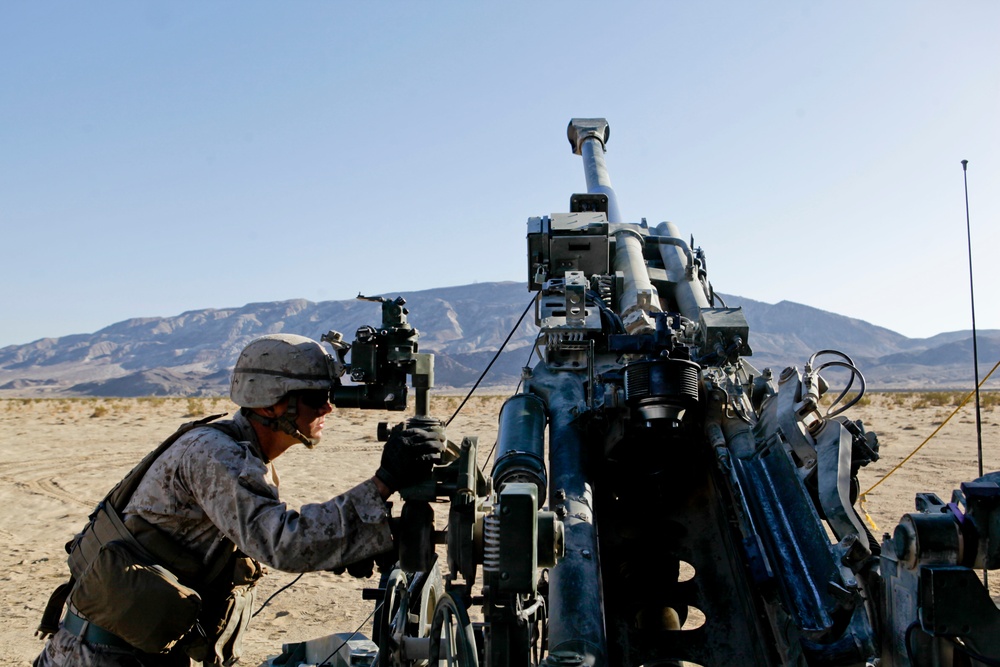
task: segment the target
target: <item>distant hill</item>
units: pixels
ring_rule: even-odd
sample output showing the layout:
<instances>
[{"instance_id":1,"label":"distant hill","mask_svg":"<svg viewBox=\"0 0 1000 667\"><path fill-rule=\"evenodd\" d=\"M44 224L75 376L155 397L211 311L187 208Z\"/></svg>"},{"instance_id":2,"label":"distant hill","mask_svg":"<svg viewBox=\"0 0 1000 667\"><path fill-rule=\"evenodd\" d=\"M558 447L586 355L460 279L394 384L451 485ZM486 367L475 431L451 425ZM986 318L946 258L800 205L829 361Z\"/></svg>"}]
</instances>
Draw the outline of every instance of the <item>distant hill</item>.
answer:
<instances>
[{"instance_id":1,"label":"distant hill","mask_svg":"<svg viewBox=\"0 0 1000 667\"><path fill-rule=\"evenodd\" d=\"M378 304L359 300L312 302L303 300L247 304L241 308L195 310L171 317L138 318L116 323L94 333L44 339L0 349L0 396L73 396L222 395L228 393L228 377L240 350L253 338L269 333L290 332L317 338L333 327L351 341L360 325L379 325L382 313ZM750 325L751 362L759 369L801 365L818 349L836 349L852 356L864 372L870 387L888 389L971 388L971 333L949 331L927 339L912 339L856 319L785 301L769 304L735 296L722 296L728 305L743 307ZM525 283L505 282L477 284L401 293L408 305L410 322L420 331L420 351L435 353L436 387L468 387L474 383L532 300ZM485 386L516 385L538 330L530 312L484 381ZM1000 330L980 332L979 350L983 375L1000 356Z\"/></svg>"},{"instance_id":2,"label":"distant hill","mask_svg":"<svg viewBox=\"0 0 1000 667\"><path fill-rule=\"evenodd\" d=\"M723 296L728 305L743 306L750 327L751 363L760 368L768 367L779 369L789 365L801 366L813 352L823 349L834 349L848 354L863 372L869 387L888 390L919 389L973 389L972 331L945 332L926 339L913 339L867 322L787 301L769 304L735 296ZM1000 330L980 330L978 334L980 377L984 377L1000 357ZM989 387L1000 388L1000 380L990 380Z\"/></svg>"}]
</instances>

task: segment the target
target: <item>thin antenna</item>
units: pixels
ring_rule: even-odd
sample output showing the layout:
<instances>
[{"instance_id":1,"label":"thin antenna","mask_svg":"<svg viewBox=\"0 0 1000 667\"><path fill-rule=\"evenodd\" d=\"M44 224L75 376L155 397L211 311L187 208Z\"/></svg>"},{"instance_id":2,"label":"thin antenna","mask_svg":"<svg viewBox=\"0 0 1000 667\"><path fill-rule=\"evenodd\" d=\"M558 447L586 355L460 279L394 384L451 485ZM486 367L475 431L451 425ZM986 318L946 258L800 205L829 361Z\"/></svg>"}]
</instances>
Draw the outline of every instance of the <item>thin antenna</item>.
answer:
<instances>
[{"instance_id":1,"label":"thin antenna","mask_svg":"<svg viewBox=\"0 0 1000 667\"><path fill-rule=\"evenodd\" d=\"M962 160L966 212L969 264L970 290L972 317L972 331L975 386L975 399L978 457L978 465L979 477L983 476L984 472L983 461L980 394L979 385L978 357L977 334L975 315L975 302L973 280L972 248L971 241L971 228L969 210L967 176L967 170L968 160Z\"/></svg>"}]
</instances>

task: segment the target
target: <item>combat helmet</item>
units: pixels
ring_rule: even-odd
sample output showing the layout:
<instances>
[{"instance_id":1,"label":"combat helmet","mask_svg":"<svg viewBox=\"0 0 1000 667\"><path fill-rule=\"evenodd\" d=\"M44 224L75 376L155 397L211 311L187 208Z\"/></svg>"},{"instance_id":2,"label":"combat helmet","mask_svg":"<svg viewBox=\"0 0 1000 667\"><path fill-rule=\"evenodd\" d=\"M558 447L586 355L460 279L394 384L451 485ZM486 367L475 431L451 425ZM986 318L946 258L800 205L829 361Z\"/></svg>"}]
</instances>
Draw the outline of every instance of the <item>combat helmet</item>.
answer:
<instances>
[{"instance_id":1,"label":"combat helmet","mask_svg":"<svg viewBox=\"0 0 1000 667\"><path fill-rule=\"evenodd\" d=\"M230 392L231 400L242 408L248 417L273 429L291 434L310 448L317 443L300 432L294 423L299 408L294 400L290 400L287 413L278 418L267 418L249 409L271 407L293 392L303 390L329 390L334 386L337 375L336 362L318 342L303 336L292 334L275 334L261 337L250 342L241 353L234 368Z\"/></svg>"}]
</instances>

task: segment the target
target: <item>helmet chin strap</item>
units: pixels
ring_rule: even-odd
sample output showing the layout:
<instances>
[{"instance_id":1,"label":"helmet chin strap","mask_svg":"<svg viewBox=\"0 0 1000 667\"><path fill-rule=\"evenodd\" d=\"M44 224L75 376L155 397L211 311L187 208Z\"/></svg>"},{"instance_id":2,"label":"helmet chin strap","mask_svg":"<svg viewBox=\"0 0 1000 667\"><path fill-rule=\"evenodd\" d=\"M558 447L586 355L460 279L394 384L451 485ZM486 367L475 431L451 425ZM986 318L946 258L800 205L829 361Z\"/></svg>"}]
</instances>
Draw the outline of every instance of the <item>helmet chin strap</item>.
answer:
<instances>
[{"instance_id":1,"label":"helmet chin strap","mask_svg":"<svg viewBox=\"0 0 1000 667\"><path fill-rule=\"evenodd\" d=\"M288 401L288 408L285 413L278 417L266 417L255 412L247 411L249 418L275 431L282 432L290 435L298 440L310 450L318 444L319 440L308 437L299 430L296 421L298 410L298 401L296 396L292 395Z\"/></svg>"}]
</instances>

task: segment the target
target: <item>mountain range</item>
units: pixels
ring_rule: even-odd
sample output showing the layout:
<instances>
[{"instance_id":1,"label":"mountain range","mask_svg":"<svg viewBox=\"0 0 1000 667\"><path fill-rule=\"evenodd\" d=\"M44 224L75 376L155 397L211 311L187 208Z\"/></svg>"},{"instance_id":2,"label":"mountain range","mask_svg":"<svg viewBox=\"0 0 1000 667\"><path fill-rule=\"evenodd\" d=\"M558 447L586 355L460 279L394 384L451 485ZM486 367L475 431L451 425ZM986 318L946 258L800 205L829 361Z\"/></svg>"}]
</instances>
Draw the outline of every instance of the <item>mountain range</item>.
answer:
<instances>
[{"instance_id":1,"label":"mountain range","mask_svg":"<svg viewBox=\"0 0 1000 667\"><path fill-rule=\"evenodd\" d=\"M349 342L360 325L380 325L380 305L362 300L312 302L298 299L278 302L252 303L239 308L193 310L171 317L135 318L116 323L93 333L41 339L30 343L0 348L0 396L146 396L161 395L214 396L227 394L229 374L241 349L254 337L277 332L297 333L317 339L331 329L339 330ZM950 332L923 339L913 339L867 322L787 301L769 304L741 297L721 295L728 306L742 306L750 326L751 363L759 369L770 367L777 372L787 366L801 366L817 350L834 349L850 355L865 375L869 389L972 389L972 332ZM534 364L531 349L538 330L530 308L533 298L525 283L503 282L476 284L386 295L405 299L410 321L420 332L419 350L435 353L435 387L464 388L474 384L523 314L524 318L481 384L510 387L518 382L522 366ZM1000 356L1000 330L979 331L980 377L984 376Z\"/></svg>"}]
</instances>

